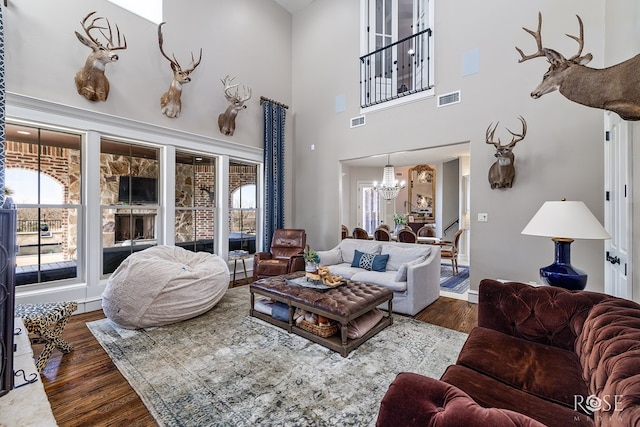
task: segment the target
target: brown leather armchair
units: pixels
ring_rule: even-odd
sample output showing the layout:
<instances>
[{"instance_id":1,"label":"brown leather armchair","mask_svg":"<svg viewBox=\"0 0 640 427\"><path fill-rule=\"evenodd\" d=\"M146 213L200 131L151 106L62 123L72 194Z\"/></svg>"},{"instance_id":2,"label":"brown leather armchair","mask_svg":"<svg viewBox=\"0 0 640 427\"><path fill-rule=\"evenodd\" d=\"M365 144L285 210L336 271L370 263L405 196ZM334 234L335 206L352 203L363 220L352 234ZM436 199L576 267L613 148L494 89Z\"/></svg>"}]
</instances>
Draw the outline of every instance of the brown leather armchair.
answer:
<instances>
[{"instance_id":1,"label":"brown leather armchair","mask_svg":"<svg viewBox=\"0 0 640 427\"><path fill-rule=\"evenodd\" d=\"M275 229L273 237L270 252L258 252L254 254L253 275L254 281L265 277L281 275L296 271L300 271L304 270L304 262L303 255L306 242L306 232L302 229Z\"/></svg>"}]
</instances>

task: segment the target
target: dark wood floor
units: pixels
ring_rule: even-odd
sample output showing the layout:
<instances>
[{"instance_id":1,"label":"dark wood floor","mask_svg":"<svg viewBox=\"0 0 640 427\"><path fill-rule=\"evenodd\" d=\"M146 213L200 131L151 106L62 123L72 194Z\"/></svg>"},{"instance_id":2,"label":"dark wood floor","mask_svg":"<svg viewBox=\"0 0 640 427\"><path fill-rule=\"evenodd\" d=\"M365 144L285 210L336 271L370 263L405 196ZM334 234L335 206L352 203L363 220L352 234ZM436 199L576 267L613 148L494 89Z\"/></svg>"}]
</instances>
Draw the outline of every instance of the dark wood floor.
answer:
<instances>
[{"instance_id":1,"label":"dark wood floor","mask_svg":"<svg viewBox=\"0 0 640 427\"><path fill-rule=\"evenodd\" d=\"M63 356L59 351L54 352L42 374L43 382L57 422L61 427L72 426L156 426L155 422L138 396L113 364L108 356L84 323L104 318L102 310L72 316L63 335L76 349L72 352ZM441 297L434 303L414 317L419 320L468 333L477 323L477 306L462 300ZM40 350L41 346L33 345L36 355Z\"/></svg>"}]
</instances>

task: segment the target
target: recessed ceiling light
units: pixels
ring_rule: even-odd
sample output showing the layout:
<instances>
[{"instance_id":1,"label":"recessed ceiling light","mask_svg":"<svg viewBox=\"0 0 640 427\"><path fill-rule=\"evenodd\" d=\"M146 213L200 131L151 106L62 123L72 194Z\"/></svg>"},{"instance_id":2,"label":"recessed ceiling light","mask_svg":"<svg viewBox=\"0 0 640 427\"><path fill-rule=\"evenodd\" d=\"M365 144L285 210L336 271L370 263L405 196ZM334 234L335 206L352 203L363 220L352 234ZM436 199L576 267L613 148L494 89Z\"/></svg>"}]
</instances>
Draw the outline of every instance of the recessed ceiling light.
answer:
<instances>
[{"instance_id":1,"label":"recessed ceiling light","mask_svg":"<svg viewBox=\"0 0 640 427\"><path fill-rule=\"evenodd\" d=\"M17 133L19 134L26 135L30 135L31 133L31 132L20 130L18 130Z\"/></svg>"},{"instance_id":2,"label":"recessed ceiling light","mask_svg":"<svg viewBox=\"0 0 640 427\"><path fill-rule=\"evenodd\" d=\"M202 157L196 157L195 160L198 161L202 161Z\"/></svg>"}]
</instances>

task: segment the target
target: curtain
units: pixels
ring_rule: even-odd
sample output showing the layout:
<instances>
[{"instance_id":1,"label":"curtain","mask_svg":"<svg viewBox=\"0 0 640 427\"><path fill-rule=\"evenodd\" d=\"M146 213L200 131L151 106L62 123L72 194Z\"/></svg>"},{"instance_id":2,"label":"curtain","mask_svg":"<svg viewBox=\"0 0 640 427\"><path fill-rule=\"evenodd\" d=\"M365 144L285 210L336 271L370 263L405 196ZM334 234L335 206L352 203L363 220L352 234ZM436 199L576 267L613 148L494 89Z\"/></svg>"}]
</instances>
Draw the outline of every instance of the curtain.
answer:
<instances>
[{"instance_id":1,"label":"curtain","mask_svg":"<svg viewBox=\"0 0 640 427\"><path fill-rule=\"evenodd\" d=\"M269 251L273 234L275 229L284 227L284 149L285 127L286 109L282 106L265 100L262 104L263 108L264 128L264 181L265 185L264 216L264 250Z\"/></svg>"},{"instance_id":2,"label":"curtain","mask_svg":"<svg viewBox=\"0 0 640 427\"><path fill-rule=\"evenodd\" d=\"M5 94L4 49L4 27L3 22L2 7L0 7L0 209L4 204L5 194L4 196L5 188Z\"/></svg>"}]
</instances>

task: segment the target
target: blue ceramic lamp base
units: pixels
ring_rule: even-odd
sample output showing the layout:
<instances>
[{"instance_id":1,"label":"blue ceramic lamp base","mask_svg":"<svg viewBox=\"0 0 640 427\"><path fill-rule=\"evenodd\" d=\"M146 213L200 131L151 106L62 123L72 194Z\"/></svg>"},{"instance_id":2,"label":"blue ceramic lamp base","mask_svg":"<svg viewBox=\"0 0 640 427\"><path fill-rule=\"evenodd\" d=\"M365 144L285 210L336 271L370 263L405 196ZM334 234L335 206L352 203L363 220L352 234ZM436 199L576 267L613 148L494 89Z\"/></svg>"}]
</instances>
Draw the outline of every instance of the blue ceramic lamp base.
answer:
<instances>
[{"instance_id":1,"label":"blue ceramic lamp base","mask_svg":"<svg viewBox=\"0 0 640 427\"><path fill-rule=\"evenodd\" d=\"M571 265L570 260L570 246L574 239L554 238L555 248L555 259L554 263L548 266L540 268L540 276L543 281L549 285L560 287L571 290L582 290L586 287L587 279L587 274Z\"/></svg>"}]
</instances>

